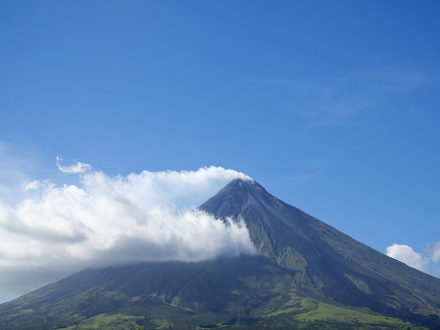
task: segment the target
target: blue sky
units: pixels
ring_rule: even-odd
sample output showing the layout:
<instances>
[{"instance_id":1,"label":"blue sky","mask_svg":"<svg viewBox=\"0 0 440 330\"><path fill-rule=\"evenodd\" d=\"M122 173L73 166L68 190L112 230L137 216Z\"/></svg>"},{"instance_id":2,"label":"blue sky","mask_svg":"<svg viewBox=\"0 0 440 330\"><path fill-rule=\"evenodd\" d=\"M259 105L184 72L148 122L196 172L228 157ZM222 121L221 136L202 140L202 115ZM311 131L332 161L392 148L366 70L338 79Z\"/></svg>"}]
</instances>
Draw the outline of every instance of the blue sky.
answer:
<instances>
[{"instance_id":1,"label":"blue sky","mask_svg":"<svg viewBox=\"0 0 440 330\"><path fill-rule=\"evenodd\" d=\"M36 179L69 180L57 171L55 158L60 155L68 162L81 160L110 175L126 174L143 170L195 170L204 166L215 165L243 172L257 180L271 193L382 252L393 243L406 244L422 254L427 244L440 241L440 154L440 65L439 20L440 4L436 1L67 1L3 1L0 6L0 141L5 146L9 159L21 159L21 166Z\"/></svg>"}]
</instances>

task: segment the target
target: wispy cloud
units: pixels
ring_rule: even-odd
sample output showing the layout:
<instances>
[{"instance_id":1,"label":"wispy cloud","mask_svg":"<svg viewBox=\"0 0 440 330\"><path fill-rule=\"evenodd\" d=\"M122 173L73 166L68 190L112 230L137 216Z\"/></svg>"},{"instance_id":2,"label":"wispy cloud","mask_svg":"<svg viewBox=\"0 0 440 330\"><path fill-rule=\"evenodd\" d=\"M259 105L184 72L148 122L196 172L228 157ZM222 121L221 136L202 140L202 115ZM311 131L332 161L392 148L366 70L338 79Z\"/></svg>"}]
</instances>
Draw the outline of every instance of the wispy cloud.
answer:
<instances>
[{"instance_id":1,"label":"wispy cloud","mask_svg":"<svg viewBox=\"0 0 440 330\"><path fill-rule=\"evenodd\" d=\"M59 170L64 173L73 174L84 173L91 170L92 168L90 164L85 163L77 161L73 164L69 166L63 166L62 164L63 158L57 155L56 159L56 163Z\"/></svg>"},{"instance_id":2,"label":"wispy cloud","mask_svg":"<svg viewBox=\"0 0 440 330\"><path fill-rule=\"evenodd\" d=\"M234 178L251 179L242 173L218 167L208 167L193 171L173 171L132 173L126 176L111 177L100 171L83 171L85 165L62 167L57 159L61 172L80 173L80 184L56 184L50 181L28 180L27 189L19 202L11 204L0 199L0 295L19 294L57 279L67 274L84 268L143 261L176 260L194 261L210 259L222 255L232 255L255 252L246 227L242 222L225 223L195 208Z\"/></svg>"},{"instance_id":3,"label":"wispy cloud","mask_svg":"<svg viewBox=\"0 0 440 330\"><path fill-rule=\"evenodd\" d=\"M433 84L433 80L429 74L415 69L396 67L386 67L368 71L351 73L320 83L283 78L262 79L262 83L287 85L290 89L291 94L290 109L308 119L312 126L324 126L345 124L362 112L379 107L385 100L403 93L410 92L424 86Z\"/></svg>"}]
</instances>

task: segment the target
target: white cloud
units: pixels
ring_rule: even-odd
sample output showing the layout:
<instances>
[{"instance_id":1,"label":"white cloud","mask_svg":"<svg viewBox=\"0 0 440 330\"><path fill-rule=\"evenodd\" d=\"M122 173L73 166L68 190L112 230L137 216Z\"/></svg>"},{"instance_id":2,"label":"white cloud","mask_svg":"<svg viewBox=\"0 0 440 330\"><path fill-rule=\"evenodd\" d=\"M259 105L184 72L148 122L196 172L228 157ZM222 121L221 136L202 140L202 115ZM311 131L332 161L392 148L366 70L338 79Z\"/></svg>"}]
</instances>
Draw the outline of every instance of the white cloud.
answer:
<instances>
[{"instance_id":1,"label":"white cloud","mask_svg":"<svg viewBox=\"0 0 440 330\"><path fill-rule=\"evenodd\" d=\"M63 159L57 155L56 159L56 163L58 168L61 172L71 174L84 173L91 170L91 165L89 164L77 161L76 163L69 166L64 166L61 164Z\"/></svg>"},{"instance_id":2,"label":"white cloud","mask_svg":"<svg viewBox=\"0 0 440 330\"><path fill-rule=\"evenodd\" d=\"M410 246L401 244L395 244L387 247L386 252L387 256L391 257L400 261L406 264L411 267L415 268L421 271L426 272L428 271L428 260L421 254L414 251Z\"/></svg>"},{"instance_id":3,"label":"white cloud","mask_svg":"<svg viewBox=\"0 0 440 330\"><path fill-rule=\"evenodd\" d=\"M101 172L91 172L81 175L79 185L56 185L48 181L28 181L25 197L17 203L8 203L0 200L0 294L20 294L83 268L144 261L174 260L195 261L215 258L221 255L237 255L241 253L256 253L244 223L230 221L226 224L195 208L234 178L251 179L242 173L217 167L209 167L193 171L142 172L125 176L110 177ZM71 173L82 173L85 164L62 167L59 163L62 159L57 159L59 169Z\"/></svg>"},{"instance_id":4,"label":"white cloud","mask_svg":"<svg viewBox=\"0 0 440 330\"><path fill-rule=\"evenodd\" d=\"M426 250L429 257L432 262L436 263L440 261L440 241L430 244L428 244Z\"/></svg>"}]
</instances>

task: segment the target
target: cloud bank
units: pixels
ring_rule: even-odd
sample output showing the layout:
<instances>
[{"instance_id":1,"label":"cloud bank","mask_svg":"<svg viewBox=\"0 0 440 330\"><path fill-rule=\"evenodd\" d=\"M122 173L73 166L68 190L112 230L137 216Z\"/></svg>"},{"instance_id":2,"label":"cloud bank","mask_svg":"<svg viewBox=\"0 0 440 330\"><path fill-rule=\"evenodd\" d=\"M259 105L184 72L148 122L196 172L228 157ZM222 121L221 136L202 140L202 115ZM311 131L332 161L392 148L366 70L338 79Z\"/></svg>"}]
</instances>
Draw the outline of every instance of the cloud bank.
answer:
<instances>
[{"instance_id":1,"label":"cloud bank","mask_svg":"<svg viewBox=\"0 0 440 330\"><path fill-rule=\"evenodd\" d=\"M202 168L196 171L172 171L156 172L144 171L138 174L111 177L100 171L91 172L91 165L79 162L70 166L61 166L61 159L57 157L57 165L60 171L67 173L80 173L79 185L58 185L48 181L30 181L26 186L23 199L13 204L0 200L0 295L17 295L87 267L98 267L136 262L173 260L196 261L211 259L223 255L254 254L255 250L246 227L242 222L234 222L230 219L225 223L195 208L234 178L251 179L242 173L217 167Z\"/></svg>"}]
</instances>

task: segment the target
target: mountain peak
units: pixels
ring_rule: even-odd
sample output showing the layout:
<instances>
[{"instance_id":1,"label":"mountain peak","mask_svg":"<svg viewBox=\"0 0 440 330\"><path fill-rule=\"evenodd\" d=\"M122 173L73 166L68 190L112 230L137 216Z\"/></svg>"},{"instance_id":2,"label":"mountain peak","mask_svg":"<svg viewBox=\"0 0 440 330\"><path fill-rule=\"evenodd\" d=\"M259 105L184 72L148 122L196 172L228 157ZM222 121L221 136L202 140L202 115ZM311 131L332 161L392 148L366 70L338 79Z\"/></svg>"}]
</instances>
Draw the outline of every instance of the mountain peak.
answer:
<instances>
[{"instance_id":1,"label":"mountain peak","mask_svg":"<svg viewBox=\"0 0 440 330\"><path fill-rule=\"evenodd\" d=\"M258 193L264 193L268 194L266 190L256 181L252 179L244 179L238 178L233 180L228 184L221 190L220 190L219 194L223 193L234 194Z\"/></svg>"},{"instance_id":2,"label":"mountain peak","mask_svg":"<svg viewBox=\"0 0 440 330\"><path fill-rule=\"evenodd\" d=\"M306 226L308 222L312 222L315 220L298 209L283 202L266 191L259 183L254 180L235 179L228 184L213 197L200 206L200 209L209 213L220 219L232 218L234 221L243 220L250 231L251 238L258 251L266 250L265 254L272 254L272 246L268 249L267 244L285 245L284 243L290 241L293 236L300 238L301 241L311 241L307 234ZM264 247L261 245L264 239Z\"/></svg>"},{"instance_id":3,"label":"mountain peak","mask_svg":"<svg viewBox=\"0 0 440 330\"><path fill-rule=\"evenodd\" d=\"M427 299L422 305L430 306L431 312L438 311L440 290L439 281L382 254L358 242L334 228L296 208L283 202L269 193L254 180L237 179L232 181L199 208L221 219L231 218L244 221L248 229L250 237L258 252L285 268L297 273L306 274L299 281L301 288L308 288L307 294L321 294L337 302L351 305L367 307L376 312L398 313L408 319L420 317L407 309L417 299L412 297L407 288L419 288ZM437 325L440 320L438 316L433 314L432 319ZM398 307L392 311L389 306L393 305ZM405 278L412 278L410 282Z\"/></svg>"},{"instance_id":4,"label":"mountain peak","mask_svg":"<svg viewBox=\"0 0 440 330\"><path fill-rule=\"evenodd\" d=\"M260 209L265 206L280 202L280 201L270 194L257 182L251 179L242 179L238 178L233 180L217 193L216 195L200 206L200 209L213 214L217 217L220 218L230 217L235 218L249 208Z\"/></svg>"}]
</instances>

